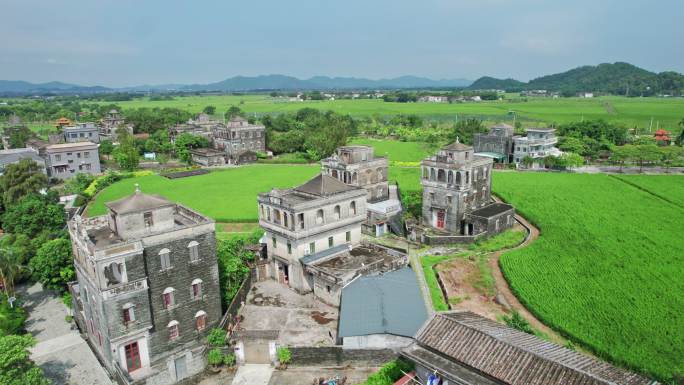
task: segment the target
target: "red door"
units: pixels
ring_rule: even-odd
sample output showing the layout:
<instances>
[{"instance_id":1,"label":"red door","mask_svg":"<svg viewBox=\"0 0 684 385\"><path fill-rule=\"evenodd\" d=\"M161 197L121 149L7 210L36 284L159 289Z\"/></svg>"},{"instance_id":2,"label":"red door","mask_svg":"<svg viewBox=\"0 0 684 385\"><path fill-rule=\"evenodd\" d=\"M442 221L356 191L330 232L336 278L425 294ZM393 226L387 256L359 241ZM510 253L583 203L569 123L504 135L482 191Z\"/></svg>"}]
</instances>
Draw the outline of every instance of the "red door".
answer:
<instances>
[{"instance_id":1,"label":"red door","mask_svg":"<svg viewBox=\"0 0 684 385\"><path fill-rule=\"evenodd\" d=\"M445 224L445 212L442 210L441 210L437 212L437 228L443 229Z\"/></svg>"},{"instance_id":2,"label":"red door","mask_svg":"<svg viewBox=\"0 0 684 385\"><path fill-rule=\"evenodd\" d=\"M126 359L127 369L129 373L140 368L141 366L138 344L137 342L134 342L125 346L125 355Z\"/></svg>"}]
</instances>

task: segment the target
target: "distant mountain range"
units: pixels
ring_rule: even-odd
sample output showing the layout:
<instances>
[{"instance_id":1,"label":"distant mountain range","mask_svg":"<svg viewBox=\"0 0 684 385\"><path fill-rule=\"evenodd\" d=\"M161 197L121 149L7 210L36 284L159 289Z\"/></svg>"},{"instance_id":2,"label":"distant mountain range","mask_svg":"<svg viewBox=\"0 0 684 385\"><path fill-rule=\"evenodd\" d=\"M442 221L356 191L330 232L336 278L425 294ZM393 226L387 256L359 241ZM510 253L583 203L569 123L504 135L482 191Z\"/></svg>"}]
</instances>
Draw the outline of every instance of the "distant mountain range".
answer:
<instances>
[{"instance_id":1,"label":"distant mountain range","mask_svg":"<svg viewBox=\"0 0 684 385\"><path fill-rule=\"evenodd\" d=\"M633 96L638 95L668 94L675 95L684 94L684 75L676 72L668 72L654 73L624 62L598 64L598 66L583 66L561 73L539 77L526 83L513 79L498 79L490 77L482 77L471 84L468 88L472 90L501 89L510 91L533 90L541 90L556 91L571 94L578 92L603 92L612 94Z\"/></svg>"},{"instance_id":2,"label":"distant mountain range","mask_svg":"<svg viewBox=\"0 0 684 385\"><path fill-rule=\"evenodd\" d=\"M509 91L536 90L542 89L570 94L577 92L602 92L621 95L650 95L661 93L676 95L684 95L684 75L674 72L654 73L627 63L618 62L600 64L596 66L583 66L561 73L539 77L528 82L524 82L509 78L501 79L485 76L473 82L461 78L435 80L422 77L408 76L375 80L363 78L318 76L306 79L283 75L237 76L218 82L206 84L189 84L144 85L135 87L111 88L96 86L83 86L58 82L36 84L23 81L12 81L0 80L0 94L9 95L46 94L81 94L127 92L180 92L203 91L225 92L248 91L370 90L379 89L437 89L466 88L472 90L503 89Z\"/></svg>"},{"instance_id":3,"label":"distant mountain range","mask_svg":"<svg viewBox=\"0 0 684 385\"><path fill-rule=\"evenodd\" d=\"M363 89L399 89L422 88L457 88L466 87L473 82L466 79L448 79L436 80L413 76L405 76L388 79L373 80L364 78L315 76L309 79L299 79L295 77L282 75L262 75L253 77L237 76L216 83L184 85L180 84L154 85L147 85L119 88L110 88L98 86L87 87L59 82L53 82L36 84L23 81L8 81L0 80L0 93L5 94L57 93L61 94L115 92L150 91L156 92L175 91L215 91L219 92L281 90L289 91L294 90L340 90Z\"/></svg>"}]
</instances>

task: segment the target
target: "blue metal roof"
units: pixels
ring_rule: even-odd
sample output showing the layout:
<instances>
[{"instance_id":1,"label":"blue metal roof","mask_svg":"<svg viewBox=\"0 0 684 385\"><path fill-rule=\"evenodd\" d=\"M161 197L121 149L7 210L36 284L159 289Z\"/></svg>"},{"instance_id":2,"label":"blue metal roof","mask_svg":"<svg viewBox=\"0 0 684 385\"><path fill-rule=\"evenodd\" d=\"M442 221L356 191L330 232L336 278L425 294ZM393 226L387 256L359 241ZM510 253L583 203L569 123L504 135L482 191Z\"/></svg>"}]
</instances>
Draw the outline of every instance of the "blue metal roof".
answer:
<instances>
[{"instance_id":1,"label":"blue metal roof","mask_svg":"<svg viewBox=\"0 0 684 385\"><path fill-rule=\"evenodd\" d=\"M426 308L415 273L410 266L398 270L378 275L360 277L344 288L342 292L339 327L339 337L345 337L378 334L390 334L408 337L413 337L428 317Z\"/></svg>"}]
</instances>

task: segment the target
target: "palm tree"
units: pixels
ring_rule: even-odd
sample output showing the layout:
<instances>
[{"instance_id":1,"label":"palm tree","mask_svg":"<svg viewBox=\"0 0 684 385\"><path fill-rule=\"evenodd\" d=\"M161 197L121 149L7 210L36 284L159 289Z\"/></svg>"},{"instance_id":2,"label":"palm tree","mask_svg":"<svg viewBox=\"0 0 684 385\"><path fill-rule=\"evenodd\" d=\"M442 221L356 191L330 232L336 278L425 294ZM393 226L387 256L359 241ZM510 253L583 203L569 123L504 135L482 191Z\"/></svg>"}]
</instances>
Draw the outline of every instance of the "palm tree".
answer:
<instances>
[{"instance_id":1,"label":"palm tree","mask_svg":"<svg viewBox=\"0 0 684 385\"><path fill-rule=\"evenodd\" d=\"M3 289L7 298L14 294L14 280L27 268L22 265L15 253L14 253L9 249L0 249L0 280L3 285Z\"/></svg>"}]
</instances>

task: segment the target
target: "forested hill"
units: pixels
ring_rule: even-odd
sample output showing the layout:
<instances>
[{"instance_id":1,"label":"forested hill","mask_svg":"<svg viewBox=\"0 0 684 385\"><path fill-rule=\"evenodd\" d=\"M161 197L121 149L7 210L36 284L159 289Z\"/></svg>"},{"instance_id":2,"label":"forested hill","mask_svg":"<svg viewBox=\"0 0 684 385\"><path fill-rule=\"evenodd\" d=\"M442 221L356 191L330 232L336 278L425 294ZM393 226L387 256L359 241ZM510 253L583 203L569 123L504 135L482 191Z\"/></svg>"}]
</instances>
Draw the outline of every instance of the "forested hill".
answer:
<instances>
[{"instance_id":1,"label":"forested hill","mask_svg":"<svg viewBox=\"0 0 684 385\"><path fill-rule=\"evenodd\" d=\"M474 82L469 89L503 89L513 91L542 89L552 91L557 91L569 94L586 91L591 92L602 92L620 95L635 96L642 95L646 96L658 94L684 95L684 75L674 72L654 73L627 63L617 62L612 64L606 63L595 66L583 66L561 73L539 77L526 83L517 81L513 79L498 79L490 77L483 77Z\"/></svg>"}]
</instances>

